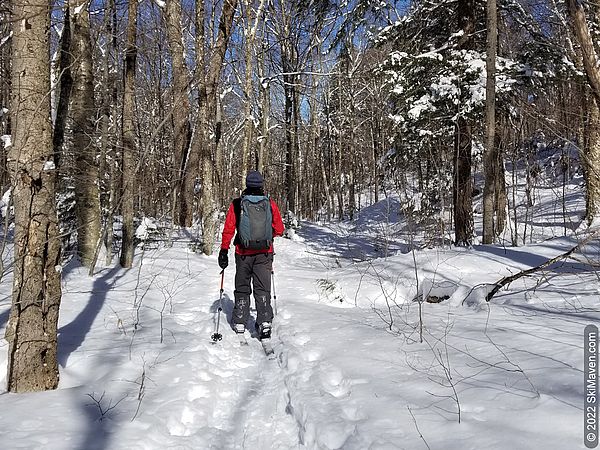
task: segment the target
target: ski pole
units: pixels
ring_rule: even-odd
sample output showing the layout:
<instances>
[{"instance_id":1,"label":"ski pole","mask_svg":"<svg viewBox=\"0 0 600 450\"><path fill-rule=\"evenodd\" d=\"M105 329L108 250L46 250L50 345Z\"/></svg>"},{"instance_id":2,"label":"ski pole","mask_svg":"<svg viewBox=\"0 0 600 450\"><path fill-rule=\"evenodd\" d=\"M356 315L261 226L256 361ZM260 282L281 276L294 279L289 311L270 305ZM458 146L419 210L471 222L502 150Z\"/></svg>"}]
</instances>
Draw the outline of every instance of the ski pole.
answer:
<instances>
[{"instance_id":1,"label":"ski pole","mask_svg":"<svg viewBox=\"0 0 600 450\"><path fill-rule=\"evenodd\" d=\"M224 280L224 270L226 269L222 269L221 274L221 278L220 293L217 320L215 333L211 336L212 341L215 342L222 340L222 334L219 333L220 318L222 309L222 298L224 290L223 288Z\"/></svg>"},{"instance_id":2,"label":"ski pole","mask_svg":"<svg viewBox=\"0 0 600 450\"><path fill-rule=\"evenodd\" d=\"M274 315L277 315L277 299L275 287L274 271L272 267L271 273L272 277L273 293L273 299L274 311Z\"/></svg>"}]
</instances>

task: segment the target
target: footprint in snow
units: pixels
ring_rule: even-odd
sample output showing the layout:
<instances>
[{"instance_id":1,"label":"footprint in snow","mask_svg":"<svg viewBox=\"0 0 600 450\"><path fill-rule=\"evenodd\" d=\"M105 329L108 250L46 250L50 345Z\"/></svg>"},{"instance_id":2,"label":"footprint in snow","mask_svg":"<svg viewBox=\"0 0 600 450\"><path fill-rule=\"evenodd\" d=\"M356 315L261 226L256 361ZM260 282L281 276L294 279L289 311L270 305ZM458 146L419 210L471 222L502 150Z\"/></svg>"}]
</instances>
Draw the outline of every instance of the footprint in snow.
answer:
<instances>
[{"instance_id":1,"label":"footprint in snow","mask_svg":"<svg viewBox=\"0 0 600 450\"><path fill-rule=\"evenodd\" d=\"M355 405L345 405L341 408L343 414L347 420L354 421L358 421L365 420L369 417L365 413L361 411L360 407Z\"/></svg>"},{"instance_id":2,"label":"footprint in snow","mask_svg":"<svg viewBox=\"0 0 600 450\"><path fill-rule=\"evenodd\" d=\"M202 381L208 381L212 380L212 377L206 371L202 370L201 370L196 373L197 377Z\"/></svg>"},{"instance_id":3,"label":"footprint in snow","mask_svg":"<svg viewBox=\"0 0 600 450\"><path fill-rule=\"evenodd\" d=\"M200 398L208 398L210 395L211 391L206 386L202 385L195 385L190 388L190 389L187 396L188 401L193 401Z\"/></svg>"},{"instance_id":4,"label":"footprint in snow","mask_svg":"<svg viewBox=\"0 0 600 450\"><path fill-rule=\"evenodd\" d=\"M184 406L183 410L179 419L177 419L174 417L170 417L167 422L167 427L171 435L178 436L190 436L192 432L195 418L195 413L188 406Z\"/></svg>"},{"instance_id":5,"label":"footprint in snow","mask_svg":"<svg viewBox=\"0 0 600 450\"><path fill-rule=\"evenodd\" d=\"M296 335L294 338L294 342L296 345L300 345L302 346L309 342L310 342L311 338L308 335L304 334L299 334L301 335Z\"/></svg>"},{"instance_id":6,"label":"footprint in snow","mask_svg":"<svg viewBox=\"0 0 600 450\"><path fill-rule=\"evenodd\" d=\"M314 362L320 359L321 357L321 352L317 351L319 350L309 350L304 353L304 359L308 362Z\"/></svg>"}]
</instances>

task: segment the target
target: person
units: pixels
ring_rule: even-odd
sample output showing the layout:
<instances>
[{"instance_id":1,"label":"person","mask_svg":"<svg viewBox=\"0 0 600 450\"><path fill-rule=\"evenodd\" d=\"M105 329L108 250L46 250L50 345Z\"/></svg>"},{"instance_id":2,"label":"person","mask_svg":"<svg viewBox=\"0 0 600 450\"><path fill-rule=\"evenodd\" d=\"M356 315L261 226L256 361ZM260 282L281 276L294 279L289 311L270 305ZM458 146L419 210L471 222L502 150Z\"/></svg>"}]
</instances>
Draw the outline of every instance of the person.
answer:
<instances>
[{"instance_id":1,"label":"person","mask_svg":"<svg viewBox=\"0 0 600 450\"><path fill-rule=\"evenodd\" d=\"M250 296L253 290L257 316L255 326L261 340L270 338L273 313L271 302L271 278L273 258L273 237L284 235L284 225L277 204L265 195L263 177L259 171L250 171L246 178L246 188L239 198L234 199L230 205L226 217L218 260L219 266L224 270L228 265L228 251L234 235L236 273L235 280L233 319L233 326L235 333L244 333L250 312ZM251 226L255 229L253 238L248 238L248 230ZM265 236L256 236L256 229L260 230ZM271 227L265 226L270 217Z\"/></svg>"}]
</instances>

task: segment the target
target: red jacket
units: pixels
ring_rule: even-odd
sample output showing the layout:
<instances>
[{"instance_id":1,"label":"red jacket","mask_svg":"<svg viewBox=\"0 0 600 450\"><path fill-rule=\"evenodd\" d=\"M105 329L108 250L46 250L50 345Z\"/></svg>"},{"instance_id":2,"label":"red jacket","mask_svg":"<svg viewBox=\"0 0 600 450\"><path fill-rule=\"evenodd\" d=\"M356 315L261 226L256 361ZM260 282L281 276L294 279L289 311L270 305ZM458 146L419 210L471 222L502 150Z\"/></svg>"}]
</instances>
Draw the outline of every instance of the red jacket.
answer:
<instances>
[{"instance_id":1,"label":"red jacket","mask_svg":"<svg viewBox=\"0 0 600 450\"><path fill-rule=\"evenodd\" d=\"M221 249L229 249L231 242L234 237L237 227L237 214L239 214L239 199L236 199L231 203L227 213L224 228L222 234ZM272 219L273 237L282 236L284 231L284 226L279 209L274 201L270 198L270 202L272 213ZM273 253L273 247L272 243L268 250L262 250L246 249L237 244L235 245L236 253L242 255L250 255L262 253ZM237 208L233 207L236 200L238 203Z\"/></svg>"}]
</instances>

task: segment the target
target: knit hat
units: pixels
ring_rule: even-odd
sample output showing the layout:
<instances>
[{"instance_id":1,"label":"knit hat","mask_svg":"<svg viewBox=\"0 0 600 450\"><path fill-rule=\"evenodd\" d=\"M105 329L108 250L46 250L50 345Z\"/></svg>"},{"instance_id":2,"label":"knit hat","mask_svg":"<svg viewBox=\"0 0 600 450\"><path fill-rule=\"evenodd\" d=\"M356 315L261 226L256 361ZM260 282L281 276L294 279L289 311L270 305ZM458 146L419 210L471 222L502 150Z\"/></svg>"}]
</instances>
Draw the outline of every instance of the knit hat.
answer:
<instances>
[{"instance_id":1,"label":"knit hat","mask_svg":"<svg viewBox=\"0 0 600 450\"><path fill-rule=\"evenodd\" d=\"M246 187L249 188L258 188L263 187L264 180L260 172L258 171L251 171L247 174L246 181Z\"/></svg>"}]
</instances>

